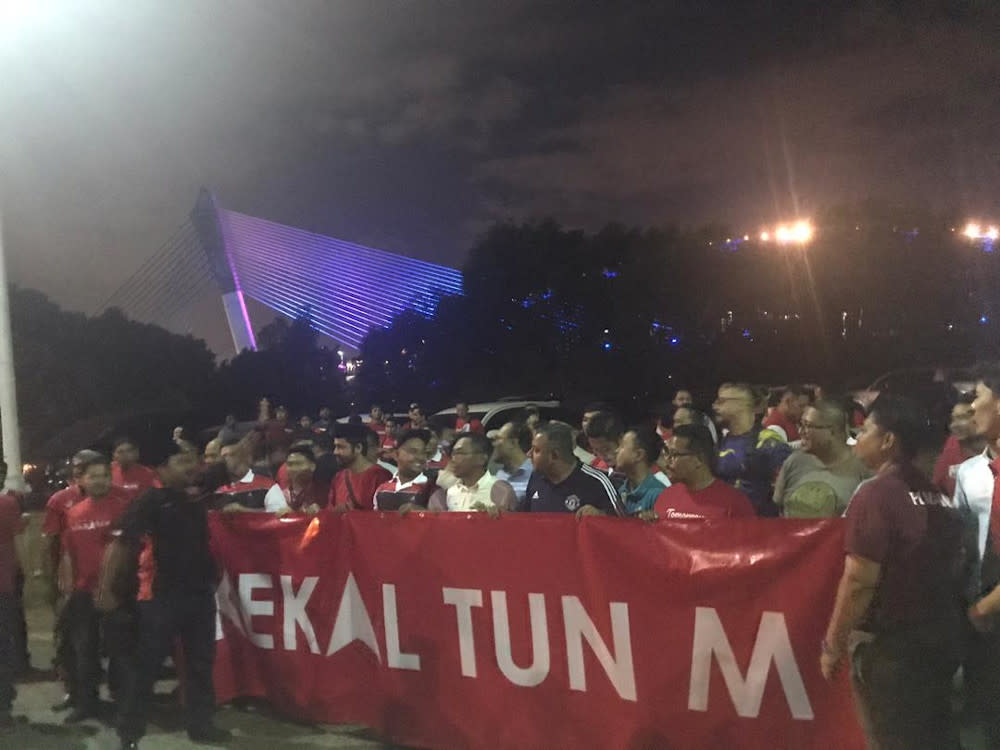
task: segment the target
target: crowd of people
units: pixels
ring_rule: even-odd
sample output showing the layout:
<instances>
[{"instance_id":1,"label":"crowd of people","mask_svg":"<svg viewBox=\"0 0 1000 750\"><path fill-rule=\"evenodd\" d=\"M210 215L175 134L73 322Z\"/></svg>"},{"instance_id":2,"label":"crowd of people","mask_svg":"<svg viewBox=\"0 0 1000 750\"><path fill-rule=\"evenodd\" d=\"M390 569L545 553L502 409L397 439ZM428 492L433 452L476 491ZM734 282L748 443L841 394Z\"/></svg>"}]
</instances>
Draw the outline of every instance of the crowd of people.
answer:
<instances>
[{"instance_id":1,"label":"crowd of people","mask_svg":"<svg viewBox=\"0 0 1000 750\"><path fill-rule=\"evenodd\" d=\"M967 714L983 725L991 748L1000 748L1000 637L995 626L1000 608L1000 457L1000 370L984 369L973 396L955 399L949 435L931 473L919 469L930 425L920 405L891 394L878 397L860 424L854 407L815 388L788 386L766 394L742 382L721 384L709 411L699 410L689 390L677 390L668 413L629 426L608 404L589 404L578 424L543 420L533 408L519 421L485 427L459 402L453 422L431 421L416 402L399 421L374 404L367 417L335 422L327 409L291 422L288 410L262 399L251 430L229 417L216 436L200 448L179 428L141 464L139 446L127 436L115 441L110 455L87 449L73 456L70 486L50 496L43 521L45 573L56 612L56 665L68 691L60 705L69 723L112 716L99 698L103 657L122 747L135 747L144 734L154 687L175 637L182 643L186 730L196 742L225 742L229 734L213 724L216 566L209 549L208 513L486 512L631 517L638 523L846 517L846 562L818 660L827 679L849 662L861 723L873 748L959 747L951 697L956 674L961 674ZM0 495L0 622L7 637L0 638L0 727L10 725L16 672L25 663L22 582L12 544L24 525L15 494Z\"/></svg>"}]
</instances>

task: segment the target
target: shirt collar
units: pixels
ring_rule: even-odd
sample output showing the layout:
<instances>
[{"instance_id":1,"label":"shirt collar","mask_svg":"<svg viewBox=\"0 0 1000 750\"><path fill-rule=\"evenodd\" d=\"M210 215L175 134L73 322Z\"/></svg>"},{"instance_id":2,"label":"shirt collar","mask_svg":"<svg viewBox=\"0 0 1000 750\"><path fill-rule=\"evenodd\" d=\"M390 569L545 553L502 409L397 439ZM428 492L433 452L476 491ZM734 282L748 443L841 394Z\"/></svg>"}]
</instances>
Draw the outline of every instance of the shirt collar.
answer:
<instances>
[{"instance_id":1,"label":"shirt collar","mask_svg":"<svg viewBox=\"0 0 1000 750\"><path fill-rule=\"evenodd\" d=\"M254 479L254 473L251 468L244 477L240 479L238 483L252 483Z\"/></svg>"},{"instance_id":2,"label":"shirt collar","mask_svg":"<svg viewBox=\"0 0 1000 750\"><path fill-rule=\"evenodd\" d=\"M394 475L393 480L396 485L396 490L397 492L410 487L416 484L426 484L428 480L425 474L421 473L411 481L400 483L398 472Z\"/></svg>"}]
</instances>

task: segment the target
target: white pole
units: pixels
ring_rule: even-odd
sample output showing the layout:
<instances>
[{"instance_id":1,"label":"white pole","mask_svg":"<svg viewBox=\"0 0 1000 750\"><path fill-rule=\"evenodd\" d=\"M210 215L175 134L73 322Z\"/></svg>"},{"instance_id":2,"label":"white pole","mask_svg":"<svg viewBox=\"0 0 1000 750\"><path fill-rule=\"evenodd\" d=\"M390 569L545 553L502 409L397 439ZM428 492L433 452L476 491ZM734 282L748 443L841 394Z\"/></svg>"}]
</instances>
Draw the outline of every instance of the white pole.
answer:
<instances>
[{"instance_id":1,"label":"white pole","mask_svg":"<svg viewBox=\"0 0 1000 750\"><path fill-rule=\"evenodd\" d=\"M4 459L8 467L6 487L20 491L24 490L16 391L7 273L3 241L2 213L0 215L0 433L2 440Z\"/></svg>"}]
</instances>

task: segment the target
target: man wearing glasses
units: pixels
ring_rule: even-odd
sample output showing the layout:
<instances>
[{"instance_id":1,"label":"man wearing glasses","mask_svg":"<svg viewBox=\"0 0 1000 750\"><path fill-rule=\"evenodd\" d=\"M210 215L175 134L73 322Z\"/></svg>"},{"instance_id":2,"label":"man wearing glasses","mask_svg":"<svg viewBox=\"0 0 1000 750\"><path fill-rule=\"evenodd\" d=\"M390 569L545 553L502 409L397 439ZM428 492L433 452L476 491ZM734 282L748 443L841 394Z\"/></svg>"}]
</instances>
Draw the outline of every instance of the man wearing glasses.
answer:
<instances>
[{"instance_id":1,"label":"man wearing glasses","mask_svg":"<svg viewBox=\"0 0 1000 750\"><path fill-rule=\"evenodd\" d=\"M772 484L782 465L791 453L791 448L778 432L759 426L756 420L755 406L757 401L752 388L747 383L726 383L721 385L713 407L720 425L728 429L719 446L716 472L719 477L748 496L757 514L763 517L775 517L779 512L772 499Z\"/></svg>"},{"instance_id":2,"label":"man wearing glasses","mask_svg":"<svg viewBox=\"0 0 1000 750\"><path fill-rule=\"evenodd\" d=\"M681 519L755 518L755 512L747 496L715 476L713 472L716 457L714 442L708 429L701 425L682 425L675 428L674 434L667 444L666 456L668 476L673 484L661 492L652 510L639 513L644 520Z\"/></svg>"},{"instance_id":3,"label":"man wearing glasses","mask_svg":"<svg viewBox=\"0 0 1000 750\"><path fill-rule=\"evenodd\" d=\"M847 414L842 406L832 401L820 401L814 406L807 408L799 425L803 449L793 453L783 465L775 485L774 501L783 516L799 518L828 518L842 515L860 482L871 477L871 473L854 454L847 444Z\"/></svg>"}]
</instances>

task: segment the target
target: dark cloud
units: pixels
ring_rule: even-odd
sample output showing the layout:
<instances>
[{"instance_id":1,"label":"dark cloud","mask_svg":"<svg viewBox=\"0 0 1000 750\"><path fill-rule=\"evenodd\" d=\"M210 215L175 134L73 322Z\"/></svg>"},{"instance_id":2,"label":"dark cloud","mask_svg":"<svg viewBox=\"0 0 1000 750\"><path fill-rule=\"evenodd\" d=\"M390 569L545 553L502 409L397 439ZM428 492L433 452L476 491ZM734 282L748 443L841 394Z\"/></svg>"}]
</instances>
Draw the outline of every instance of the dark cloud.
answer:
<instances>
[{"instance_id":1,"label":"dark cloud","mask_svg":"<svg viewBox=\"0 0 1000 750\"><path fill-rule=\"evenodd\" d=\"M565 222L591 227L614 219L643 224L716 220L749 225L849 198L874 195L907 200L920 198L968 212L993 212L1000 170L994 135L1000 125L1000 55L995 54L1000 5L984 2L662 3L408 2L134 2L95 0L0 31L0 160L8 252L13 279L42 289L69 307L92 311L184 221L200 185L211 185L227 207L363 243L457 265L475 234L496 218L554 215ZM218 326L208 331L214 303L204 299L187 323L222 347Z\"/></svg>"}]
</instances>

